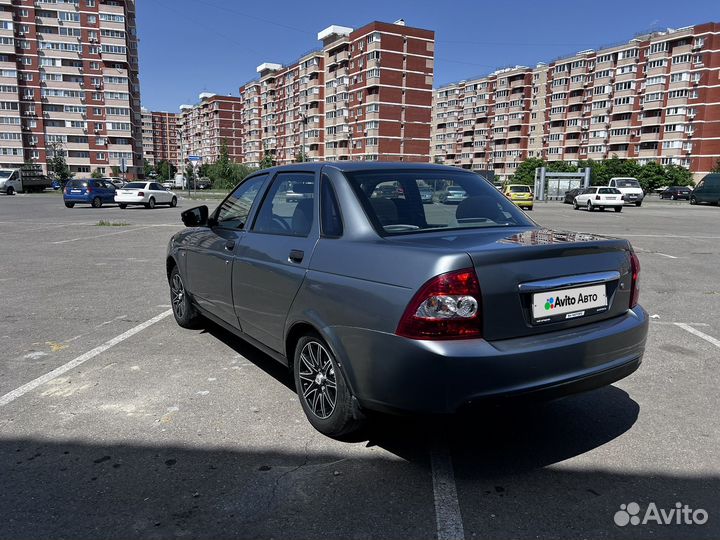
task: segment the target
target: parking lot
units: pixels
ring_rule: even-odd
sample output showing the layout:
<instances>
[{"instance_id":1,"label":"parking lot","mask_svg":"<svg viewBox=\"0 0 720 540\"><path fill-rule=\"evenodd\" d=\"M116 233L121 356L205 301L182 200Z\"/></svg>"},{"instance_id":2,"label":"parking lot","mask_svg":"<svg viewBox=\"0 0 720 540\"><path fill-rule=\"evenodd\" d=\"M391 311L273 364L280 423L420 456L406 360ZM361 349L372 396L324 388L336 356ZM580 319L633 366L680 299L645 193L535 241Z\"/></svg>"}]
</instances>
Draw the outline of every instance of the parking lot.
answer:
<instances>
[{"instance_id":1,"label":"parking lot","mask_svg":"<svg viewBox=\"0 0 720 540\"><path fill-rule=\"evenodd\" d=\"M720 392L720 208L654 200L619 213L578 211L559 203L538 203L529 215L543 226L628 237L642 260L641 303L653 317L644 361L638 372L610 387L539 406L490 408L451 418L379 418L363 439L344 443L321 436L307 423L287 372L271 359L213 325L195 332L178 328L171 315L164 259L168 238L181 227L179 212L198 203L181 199L178 209L64 208L58 194L0 196L0 501L0 538L242 537L247 538L720 538ZM705 525L616 525L613 518L622 505L634 502L672 510L677 502L708 511L709 519ZM101 219L118 226L98 226Z\"/></svg>"}]
</instances>

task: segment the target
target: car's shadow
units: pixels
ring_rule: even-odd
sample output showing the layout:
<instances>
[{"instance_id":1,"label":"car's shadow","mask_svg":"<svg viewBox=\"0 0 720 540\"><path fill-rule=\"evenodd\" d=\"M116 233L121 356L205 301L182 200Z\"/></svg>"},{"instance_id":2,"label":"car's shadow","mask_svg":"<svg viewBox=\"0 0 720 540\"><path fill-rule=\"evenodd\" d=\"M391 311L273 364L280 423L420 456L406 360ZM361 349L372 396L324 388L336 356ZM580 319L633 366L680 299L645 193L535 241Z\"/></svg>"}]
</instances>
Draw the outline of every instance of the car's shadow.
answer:
<instances>
[{"instance_id":1,"label":"car's shadow","mask_svg":"<svg viewBox=\"0 0 720 540\"><path fill-rule=\"evenodd\" d=\"M449 448L457 460L475 462L475 472L521 471L544 467L590 451L611 441L629 430L637 420L640 407L626 392L615 386L608 387L550 402L508 402L501 405L495 403L477 407L454 415L431 416L425 415L394 416L369 412L368 427L361 432L346 439L349 442L367 441L368 446L379 446L405 459L412 461L426 459L429 450L438 445ZM218 326L210 323L205 330L284 385L295 393L294 383L288 368L249 344Z\"/></svg>"}]
</instances>

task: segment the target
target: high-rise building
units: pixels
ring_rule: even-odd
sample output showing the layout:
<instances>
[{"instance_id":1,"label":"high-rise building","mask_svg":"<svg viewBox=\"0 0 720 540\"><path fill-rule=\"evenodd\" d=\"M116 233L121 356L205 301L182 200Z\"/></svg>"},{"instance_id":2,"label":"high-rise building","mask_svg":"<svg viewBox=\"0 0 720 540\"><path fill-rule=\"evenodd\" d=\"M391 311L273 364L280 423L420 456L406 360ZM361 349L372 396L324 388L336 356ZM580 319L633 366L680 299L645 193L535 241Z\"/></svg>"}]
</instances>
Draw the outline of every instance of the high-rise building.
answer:
<instances>
[{"instance_id":1,"label":"high-rise building","mask_svg":"<svg viewBox=\"0 0 720 540\"><path fill-rule=\"evenodd\" d=\"M152 111L151 116L151 121L153 136L153 152L156 163L162 161L167 161L179 168L181 164L178 132L179 124L179 115L173 113Z\"/></svg>"},{"instance_id":2,"label":"high-rise building","mask_svg":"<svg viewBox=\"0 0 720 540\"><path fill-rule=\"evenodd\" d=\"M129 177L135 177L142 169L142 140L136 28L134 0L67 0L54 2L34 0L0 0L0 141L0 167L15 167L30 159L44 166L55 151L64 153L72 172L83 175L97 169L106 174L125 163Z\"/></svg>"},{"instance_id":3,"label":"high-rise building","mask_svg":"<svg viewBox=\"0 0 720 540\"><path fill-rule=\"evenodd\" d=\"M240 162L243 160L242 147L242 99L238 97L222 96L211 93L203 93L199 95L200 102L195 105L182 105L178 121L178 135L180 151L180 160L183 164L187 162L188 156L199 156L203 163L213 163L219 156L223 144L227 146L230 159Z\"/></svg>"},{"instance_id":4,"label":"high-rise building","mask_svg":"<svg viewBox=\"0 0 720 540\"><path fill-rule=\"evenodd\" d=\"M588 50L531 68L519 67L498 71L488 76L441 87L434 92L432 155L434 160L472 169L492 169L501 180L508 178L521 161L529 157L569 161L616 157L678 165L689 168L698 179L711 170L720 154L720 22L699 25L638 36L626 43L598 50Z\"/></svg>"},{"instance_id":5,"label":"high-rise building","mask_svg":"<svg viewBox=\"0 0 720 540\"><path fill-rule=\"evenodd\" d=\"M144 107L141 108L142 130L143 152L143 159L152 165L155 165L154 142L152 118L152 112Z\"/></svg>"},{"instance_id":6,"label":"high-rise building","mask_svg":"<svg viewBox=\"0 0 720 540\"><path fill-rule=\"evenodd\" d=\"M267 62L257 67L259 78L240 87L242 103L242 161L256 166L267 153L280 165L302 158L312 160L390 160L428 162L430 155L430 128L434 63L434 35L432 31L405 26L402 20L393 24L374 22L357 29L333 25L317 34L323 49L308 53L289 66Z\"/></svg>"}]
</instances>

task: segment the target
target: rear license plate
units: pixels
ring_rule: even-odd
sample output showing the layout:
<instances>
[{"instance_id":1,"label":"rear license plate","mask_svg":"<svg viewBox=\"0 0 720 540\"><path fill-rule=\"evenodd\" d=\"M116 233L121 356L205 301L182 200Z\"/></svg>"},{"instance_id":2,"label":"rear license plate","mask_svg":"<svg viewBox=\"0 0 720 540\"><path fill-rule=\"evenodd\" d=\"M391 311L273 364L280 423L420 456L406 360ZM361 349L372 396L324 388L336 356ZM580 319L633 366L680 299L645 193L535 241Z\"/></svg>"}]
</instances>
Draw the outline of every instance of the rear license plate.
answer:
<instances>
[{"instance_id":1,"label":"rear license plate","mask_svg":"<svg viewBox=\"0 0 720 540\"><path fill-rule=\"evenodd\" d=\"M71 189L71 193L81 193L81 190L77 189Z\"/></svg>"},{"instance_id":2,"label":"rear license plate","mask_svg":"<svg viewBox=\"0 0 720 540\"><path fill-rule=\"evenodd\" d=\"M538 293L533 295L532 310L533 323L539 323L554 322L588 316L607 310L606 284L582 287Z\"/></svg>"}]
</instances>

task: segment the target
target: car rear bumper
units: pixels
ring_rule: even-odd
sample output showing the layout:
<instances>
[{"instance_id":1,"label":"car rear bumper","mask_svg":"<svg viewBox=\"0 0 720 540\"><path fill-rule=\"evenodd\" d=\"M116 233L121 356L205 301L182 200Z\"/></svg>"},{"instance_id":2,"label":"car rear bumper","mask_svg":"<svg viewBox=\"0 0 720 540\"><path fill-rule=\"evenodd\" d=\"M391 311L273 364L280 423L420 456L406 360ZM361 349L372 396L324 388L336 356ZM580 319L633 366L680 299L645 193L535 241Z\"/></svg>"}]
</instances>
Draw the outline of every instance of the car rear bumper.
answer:
<instances>
[{"instance_id":1,"label":"car rear bumper","mask_svg":"<svg viewBox=\"0 0 720 540\"><path fill-rule=\"evenodd\" d=\"M628 202L620 198L620 200L592 200L590 201L593 206L602 207L609 207L622 206Z\"/></svg>"},{"instance_id":2,"label":"car rear bumper","mask_svg":"<svg viewBox=\"0 0 720 540\"><path fill-rule=\"evenodd\" d=\"M138 205L146 204L148 202L145 197L129 196L115 196L114 199L116 203L119 203L131 205L135 204Z\"/></svg>"},{"instance_id":3,"label":"car rear bumper","mask_svg":"<svg viewBox=\"0 0 720 540\"><path fill-rule=\"evenodd\" d=\"M476 402L532 395L541 398L551 398L608 385L632 373L639 365L643 356L648 327L647 313L639 306L621 316L580 327L533 336L490 342L481 339L442 341L420 341L359 328L333 327L327 330L352 390L362 406L371 409L400 412L449 413Z\"/></svg>"},{"instance_id":4,"label":"car rear bumper","mask_svg":"<svg viewBox=\"0 0 720 540\"><path fill-rule=\"evenodd\" d=\"M516 200L510 199L514 203L519 207L532 207L534 202L533 200Z\"/></svg>"},{"instance_id":5,"label":"car rear bumper","mask_svg":"<svg viewBox=\"0 0 720 540\"><path fill-rule=\"evenodd\" d=\"M74 195L70 194L63 196L64 202L69 202L79 204L90 204L95 196L87 195Z\"/></svg>"}]
</instances>

